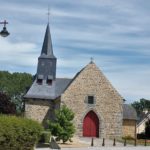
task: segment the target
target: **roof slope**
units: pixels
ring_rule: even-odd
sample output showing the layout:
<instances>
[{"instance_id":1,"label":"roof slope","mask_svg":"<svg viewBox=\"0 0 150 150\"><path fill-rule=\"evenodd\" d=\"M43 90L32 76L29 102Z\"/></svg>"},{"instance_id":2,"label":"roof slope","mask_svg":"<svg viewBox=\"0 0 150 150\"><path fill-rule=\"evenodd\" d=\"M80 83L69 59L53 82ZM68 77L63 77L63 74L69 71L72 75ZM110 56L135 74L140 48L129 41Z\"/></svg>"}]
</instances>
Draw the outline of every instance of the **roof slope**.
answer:
<instances>
[{"instance_id":1,"label":"roof slope","mask_svg":"<svg viewBox=\"0 0 150 150\"><path fill-rule=\"evenodd\" d=\"M123 104L123 119L136 120L137 120L137 114L135 110L131 105L127 104Z\"/></svg>"},{"instance_id":2,"label":"roof slope","mask_svg":"<svg viewBox=\"0 0 150 150\"><path fill-rule=\"evenodd\" d=\"M71 79L61 78L55 78L57 79L53 81L52 85L48 85L46 82L46 80L43 80L43 81L42 85L40 85L35 81L37 80L35 80L30 88L24 97L25 98L41 99L48 99L50 100L55 99L60 96L71 81Z\"/></svg>"},{"instance_id":3,"label":"roof slope","mask_svg":"<svg viewBox=\"0 0 150 150\"><path fill-rule=\"evenodd\" d=\"M150 119L150 112L149 112L145 114L137 121L137 126L138 126L149 119Z\"/></svg>"}]
</instances>

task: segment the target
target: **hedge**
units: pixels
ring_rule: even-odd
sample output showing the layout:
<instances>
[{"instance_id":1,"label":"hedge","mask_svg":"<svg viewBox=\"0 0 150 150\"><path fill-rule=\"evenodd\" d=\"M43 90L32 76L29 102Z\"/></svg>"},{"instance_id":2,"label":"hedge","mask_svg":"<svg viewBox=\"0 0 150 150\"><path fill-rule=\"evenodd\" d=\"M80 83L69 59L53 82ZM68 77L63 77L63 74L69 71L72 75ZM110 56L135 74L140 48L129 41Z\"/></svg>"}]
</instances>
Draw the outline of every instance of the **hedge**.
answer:
<instances>
[{"instance_id":1,"label":"hedge","mask_svg":"<svg viewBox=\"0 0 150 150\"><path fill-rule=\"evenodd\" d=\"M34 148L34 146L38 140L42 131L43 131L43 127L38 123L32 120L26 119L27 118L22 118L14 116L12 116L0 115L0 150L33 150Z\"/></svg>"}]
</instances>

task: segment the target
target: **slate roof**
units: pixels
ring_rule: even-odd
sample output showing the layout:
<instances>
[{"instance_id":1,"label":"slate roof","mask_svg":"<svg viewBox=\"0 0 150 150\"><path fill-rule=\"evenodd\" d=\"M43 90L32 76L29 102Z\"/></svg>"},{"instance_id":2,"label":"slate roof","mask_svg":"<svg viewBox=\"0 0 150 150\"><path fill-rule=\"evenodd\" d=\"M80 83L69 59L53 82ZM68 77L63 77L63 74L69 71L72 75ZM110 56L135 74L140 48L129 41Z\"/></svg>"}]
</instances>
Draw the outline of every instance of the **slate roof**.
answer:
<instances>
[{"instance_id":1,"label":"slate roof","mask_svg":"<svg viewBox=\"0 0 150 150\"><path fill-rule=\"evenodd\" d=\"M137 114L135 110L131 105L127 104L123 104L123 119L136 120L137 120Z\"/></svg>"},{"instance_id":2,"label":"slate roof","mask_svg":"<svg viewBox=\"0 0 150 150\"><path fill-rule=\"evenodd\" d=\"M54 53L53 55L53 50L51 37L49 24L48 22L46 30L43 44L42 48L41 55L40 57L45 58L55 58Z\"/></svg>"},{"instance_id":3,"label":"slate roof","mask_svg":"<svg viewBox=\"0 0 150 150\"><path fill-rule=\"evenodd\" d=\"M67 87L71 81L71 79L63 78L56 78L56 80L53 80L52 85L48 85L46 82L46 80L43 80L43 82L40 86L36 81L37 80L35 80L30 88L24 97L25 98L40 99L44 99L53 100L59 97L64 91Z\"/></svg>"},{"instance_id":4,"label":"slate roof","mask_svg":"<svg viewBox=\"0 0 150 150\"><path fill-rule=\"evenodd\" d=\"M139 118L137 122L137 126L141 124L142 122L148 120L146 119L150 118L150 112L149 112L145 114L144 114Z\"/></svg>"}]
</instances>

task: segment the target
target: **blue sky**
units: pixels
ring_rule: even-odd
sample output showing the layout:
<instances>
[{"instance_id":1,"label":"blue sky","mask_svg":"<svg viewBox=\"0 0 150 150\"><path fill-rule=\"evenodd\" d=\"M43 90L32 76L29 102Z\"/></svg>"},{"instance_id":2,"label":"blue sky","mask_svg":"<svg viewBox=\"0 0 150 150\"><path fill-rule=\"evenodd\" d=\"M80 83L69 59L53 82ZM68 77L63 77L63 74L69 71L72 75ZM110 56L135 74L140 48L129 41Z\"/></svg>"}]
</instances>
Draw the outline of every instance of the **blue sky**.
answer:
<instances>
[{"instance_id":1,"label":"blue sky","mask_svg":"<svg viewBox=\"0 0 150 150\"><path fill-rule=\"evenodd\" d=\"M26 72L36 74L37 60L41 50L47 22L47 10L49 5L51 10L50 23L54 54L58 57L57 70L57 77L67 77L71 78L82 68L90 62L90 58L93 57L95 62L116 89L127 101L129 103L142 98L150 99L150 21L149 17L150 11L150 0L78 0L74 1L68 0L31 0L33 1L25 0L0 0L0 19L2 22L5 18L9 23L7 27L10 33L11 33L9 37L5 38L0 37L0 70L7 70L11 72Z\"/></svg>"}]
</instances>

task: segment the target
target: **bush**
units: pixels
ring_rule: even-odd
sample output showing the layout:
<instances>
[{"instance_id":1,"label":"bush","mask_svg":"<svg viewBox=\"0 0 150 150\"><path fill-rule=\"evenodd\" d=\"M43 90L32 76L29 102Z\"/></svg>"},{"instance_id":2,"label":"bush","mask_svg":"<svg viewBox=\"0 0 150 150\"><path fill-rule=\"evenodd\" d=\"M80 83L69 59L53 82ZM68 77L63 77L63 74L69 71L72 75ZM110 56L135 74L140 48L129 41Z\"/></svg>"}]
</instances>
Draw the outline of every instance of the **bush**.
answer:
<instances>
[{"instance_id":1,"label":"bush","mask_svg":"<svg viewBox=\"0 0 150 150\"><path fill-rule=\"evenodd\" d=\"M55 120L53 121L48 121L49 127L50 130L53 136L55 136L57 141L63 140L61 141L64 143L68 141L68 140L71 141L71 139L73 136L75 132L75 127L72 121L73 121L74 117L74 114L71 109L67 108L67 106L63 105L60 109L55 111Z\"/></svg>"},{"instance_id":2,"label":"bush","mask_svg":"<svg viewBox=\"0 0 150 150\"><path fill-rule=\"evenodd\" d=\"M41 134L39 142L42 143L49 143L50 142L51 132L49 131L43 131Z\"/></svg>"},{"instance_id":3,"label":"bush","mask_svg":"<svg viewBox=\"0 0 150 150\"><path fill-rule=\"evenodd\" d=\"M27 119L23 118L16 117L14 116L10 116L0 115L0 150L33 150L34 146L36 143L37 142L42 130L43 130L42 126L38 123L32 120Z\"/></svg>"}]
</instances>

